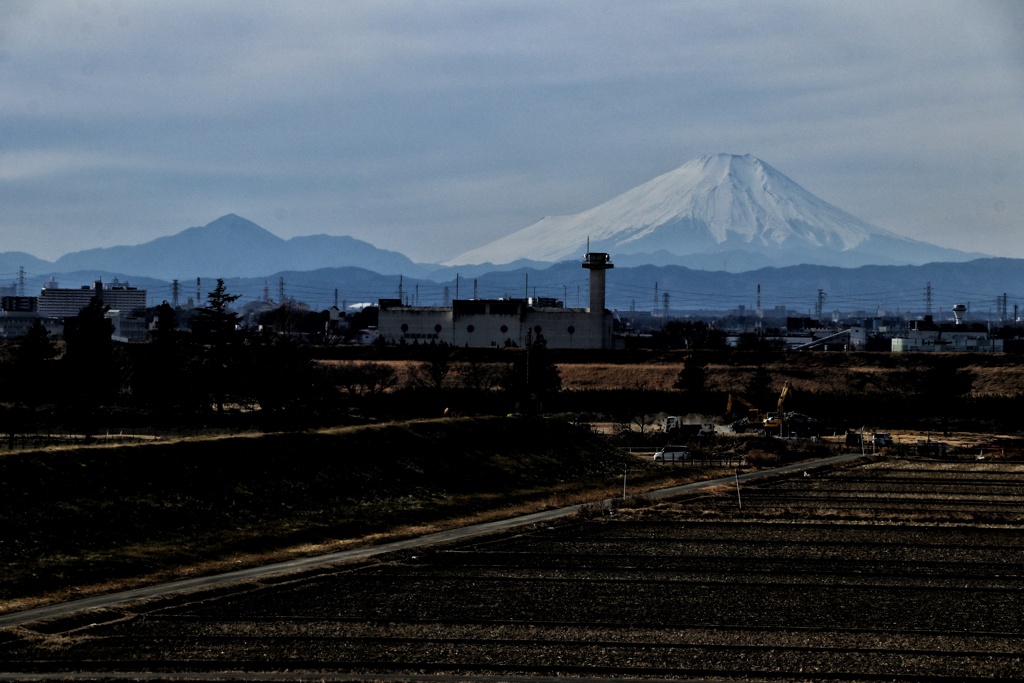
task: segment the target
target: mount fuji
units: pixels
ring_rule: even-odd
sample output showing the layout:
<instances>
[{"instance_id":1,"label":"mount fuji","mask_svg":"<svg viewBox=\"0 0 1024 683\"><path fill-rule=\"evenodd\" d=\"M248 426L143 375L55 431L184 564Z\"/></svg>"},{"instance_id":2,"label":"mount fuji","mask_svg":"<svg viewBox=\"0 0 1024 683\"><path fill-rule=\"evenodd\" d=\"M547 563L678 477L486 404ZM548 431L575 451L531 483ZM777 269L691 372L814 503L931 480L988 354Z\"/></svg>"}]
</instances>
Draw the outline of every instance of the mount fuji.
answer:
<instances>
[{"instance_id":1,"label":"mount fuji","mask_svg":"<svg viewBox=\"0 0 1024 683\"><path fill-rule=\"evenodd\" d=\"M702 156L591 209L574 215L546 217L537 223L447 261L444 265L481 264L506 264L522 260L554 262L581 257L586 250L609 253L619 265L684 265L692 268L738 272L764 267L806 264L849 267L868 265L918 265L931 262L959 262L983 257L906 238L870 224L813 195L767 163L749 155L714 154Z\"/></svg>"}]
</instances>

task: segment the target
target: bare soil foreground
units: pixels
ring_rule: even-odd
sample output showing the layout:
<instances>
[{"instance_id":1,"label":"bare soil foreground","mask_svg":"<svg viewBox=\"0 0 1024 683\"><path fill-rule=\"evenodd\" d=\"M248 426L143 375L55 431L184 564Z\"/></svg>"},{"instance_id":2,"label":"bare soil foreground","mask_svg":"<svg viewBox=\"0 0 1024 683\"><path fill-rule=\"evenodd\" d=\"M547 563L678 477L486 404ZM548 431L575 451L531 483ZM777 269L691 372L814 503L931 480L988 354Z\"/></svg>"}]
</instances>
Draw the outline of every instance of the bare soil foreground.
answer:
<instances>
[{"instance_id":1,"label":"bare soil foreground","mask_svg":"<svg viewBox=\"0 0 1024 683\"><path fill-rule=\"evenodd\" d=\"M539 677L596 680L647 679L757 681L1018 681L1024 674L1024 463L992 460L932 460L881 458L858 465L746 487L738 494L730 487L673 502L638 499L611 511L595 506L565 523L368 562L246 584L227 590L166 598L0 631L0 661L4 680L100 679L114 676L136 680L208 680L272 678L332 680L535 680Z\"/></svg>"}]
</instances>

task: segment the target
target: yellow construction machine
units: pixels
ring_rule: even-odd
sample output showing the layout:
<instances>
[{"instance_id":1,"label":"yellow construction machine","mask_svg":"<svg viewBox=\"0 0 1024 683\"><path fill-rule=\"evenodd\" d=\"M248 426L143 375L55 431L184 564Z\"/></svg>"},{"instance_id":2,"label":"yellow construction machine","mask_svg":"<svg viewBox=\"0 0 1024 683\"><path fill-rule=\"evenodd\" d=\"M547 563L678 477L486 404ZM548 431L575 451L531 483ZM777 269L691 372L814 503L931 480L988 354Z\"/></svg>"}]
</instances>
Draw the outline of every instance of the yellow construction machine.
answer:
<instances>
[{"instance_id":1,"label":"yellow construction machine","mask_svg":"<svg viewBox=\"0 0 1024 683\"><path fill-rule=\"evenodd\" d=\"M770 413L766 415L763 421L763 426L766 431L772 429L781 429L784 425L784 404L791 390L791 384L787 381L784 385L777 402L777 407L775 413Z\"/></svg>"},{"instance_id":2,"label":"yellow construction machine","mask_svg":"<svg viewBox=\"0 0 1024 683\"><path fill-rule=\"evenodd\" d=\"M777 402L776 412L772 413L762 412L750 402L738 395L729 394L726 409L726 416L732 413L734 400L747 408L746 416L732 424L733 430L740 433L752 430L762 431L767 434L771 430L781 430L784 424L784 404L792 389L788 380L784 385Z\"/></svg>"}]
</instances>

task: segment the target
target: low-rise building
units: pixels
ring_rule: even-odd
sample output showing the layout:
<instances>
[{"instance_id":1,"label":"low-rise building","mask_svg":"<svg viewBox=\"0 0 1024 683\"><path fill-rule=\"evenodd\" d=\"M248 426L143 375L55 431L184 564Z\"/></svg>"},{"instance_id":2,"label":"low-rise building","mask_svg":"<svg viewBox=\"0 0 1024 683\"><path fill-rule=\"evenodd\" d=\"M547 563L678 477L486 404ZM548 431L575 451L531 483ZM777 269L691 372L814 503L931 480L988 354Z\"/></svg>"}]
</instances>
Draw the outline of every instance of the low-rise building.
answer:
<instances>
[{"instance_id":1,"label":"low-rise building","mask_svg":"<svg viewBox=\"0 0 1024 683\"><path fill-rule=\"evenodd\" d=\"M145 316L135 316L112 308L105 313L105 317L112 322L114 329L111 336L112 341L124 343L147 341L149 337L149 328Z\"/></svg>"},{"instance_id":2,"label":"low-rise building","mask_svg":"<svg viewBox=\"0 0 1024 683\"><path fill-rule=\"evenodd\" d=\"M583 265L590 273L590 308L563 308L555 300L495 299L455 300L451 306L425 307L405 305L400 299L381 299L379 303L378 333L387 343L443 343L458 347L480 348L513 346L526 348L541 336L549 348L580 349L612 349L612 314L605 309L605 271L614 267L606 253L587 253Z\"/></svg>"},{"instance_id":3,"label":"low-rise building","mask_svg":"<svg viewBox=\"0 0 1024 683\"><path fill-rule=\"evenodd\" d=\"M1003 340L991 337L985 332L960 331L954 332L938 330L910 330L905 337L894 337L891 341L891 352L1003 352Z\"/></svg>"},{"instance_id":4,"label":"low-rise building","mask_svg":"<svg viewBox=\"0 0 1024 683\"><path fill-rule=\"evenodd\" d=\"M63 323L59 320L45 317L37 312L14 312L5 310L0 312L0 338L11 339L26 336L35 324L40 324L52 336L57 336L63 334Z\"/></svg>"}]
</instances>

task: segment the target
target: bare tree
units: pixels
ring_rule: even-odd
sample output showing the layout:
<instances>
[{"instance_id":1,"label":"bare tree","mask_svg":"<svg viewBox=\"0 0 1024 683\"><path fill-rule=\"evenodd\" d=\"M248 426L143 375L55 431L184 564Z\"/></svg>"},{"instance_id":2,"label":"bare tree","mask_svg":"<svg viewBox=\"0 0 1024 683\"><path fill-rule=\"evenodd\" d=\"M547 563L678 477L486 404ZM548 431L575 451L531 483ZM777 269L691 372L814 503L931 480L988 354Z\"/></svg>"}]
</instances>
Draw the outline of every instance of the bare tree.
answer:
<instances>
[{"instance_id":1,"label":"bare tree","mask_svg":"<svg viewBox=\"0 0 1024 683\"><path fill-rule=\"evenodd\" d=\"M374 362L359 363L347 362L335 367L331 374L333 381L345 391L348 396L355 398L360 398L379 394L397 386L397 374L394 368L386 364Z\"/></svg>"}]
</instances>

